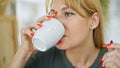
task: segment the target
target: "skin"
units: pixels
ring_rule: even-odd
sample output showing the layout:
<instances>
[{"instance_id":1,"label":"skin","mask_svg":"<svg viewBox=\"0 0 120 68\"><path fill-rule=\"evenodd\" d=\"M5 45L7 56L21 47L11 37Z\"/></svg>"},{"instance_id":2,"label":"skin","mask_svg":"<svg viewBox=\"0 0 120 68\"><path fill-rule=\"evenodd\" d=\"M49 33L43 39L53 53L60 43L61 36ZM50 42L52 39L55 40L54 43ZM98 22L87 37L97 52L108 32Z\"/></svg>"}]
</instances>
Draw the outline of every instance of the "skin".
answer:
<instances>
[{"instance_id":1,"label":"skin","mask_svg":"<svg viewBox=\"0 0 120 68\"><path fill-rule=\"evenodd\" d=\"M102 66L106 68L120 68L120 44L116 43L114 43L110 46L106 48L108 48L108 52L103 56L103 65Z\"/></svg>"},{"instance_id":2,"label":"skin","mask_svg":"<svg viewBox=\"0 0 120 68\"><path fill-rule=\"evenodd\" d=\"M65 50L66 55L69 60L73 65L74 66L77 68L82 67L82 68L86 68L90 66L93 63L97 56L99 51L99 49L95 48L95 46L93 40L93 29L95 28L91 28L91 24L92 26L96 26L95 29L98 26L99 22L99 18L98 13L96 13L91 17L84 18L77 13L73 10L69 8L65 5L64 4L62 1L63 0L54 0L52 5L52 9L58 12L57 16L56 17L57 19L61 21L64 26L66 31L65 32L64 37L60 40L63 41L55 46L59 49ZM82 10L84 14L85 14L83 9L81 7L81 12Z\"/></svg>"},{"instance_id":3,"label":"skin","mask_svg":"<svg viewBox=\"0 0 120 68\"><path fill-rule=\"evenodd\" d=\"M54 14L52 15L51 16L57 19L62 23L65 28L65 33L62 39L60 40L61 42L56 45L57 48L65 51L66 56L71 63L75 68L88 68L95 60L98 55L100 49L95 48L95 46L93 40L93 31L99 24L99 15L96 11L91 17L84 18L77 13L73 10L69 8L64 4L62 0L53 0L52 9L57 12L57 15ZM48 20L50 19L46 16L42 16L44 17L40 17L36 22L38 23L32 23L27 26L26 27L21 29L21 33L22 43L12 60L10 64L9 63L8 68L23 68L26 62L32 53L36 50L32 44L31 40L34 34L32 31L33 28L37 29L42 27L41 23L46 20ZM107 47L109 51L103 56L103 66L106 68L120 68L120 64L119 66L120 60L120 45L115 43L108 47ZM85 11L81 8L80 8L83 13L83 14L87 15L83 12ZM41 25L37 25L40 24L41 24Z\"/></svg>"}]
</instances>

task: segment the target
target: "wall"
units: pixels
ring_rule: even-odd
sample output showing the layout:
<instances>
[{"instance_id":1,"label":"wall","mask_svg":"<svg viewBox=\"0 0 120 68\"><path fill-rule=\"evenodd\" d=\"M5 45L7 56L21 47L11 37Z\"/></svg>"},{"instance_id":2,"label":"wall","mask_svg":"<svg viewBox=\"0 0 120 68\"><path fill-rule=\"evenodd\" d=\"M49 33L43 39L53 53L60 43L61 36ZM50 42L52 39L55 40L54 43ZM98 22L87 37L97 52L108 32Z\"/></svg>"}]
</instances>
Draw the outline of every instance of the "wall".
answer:
<instances>
[{"instance_id":1,"label":"wall","mask_svg":"<svg viewBox=\"0 0 120 68\"><path fill-rule=\"evenodd\" d=\"M16 33L17 27L16 28L17 25L15 13L15 8L13 7L15 7L12 1L8 0L1 0L0 3L0 68L6 68L6 67L9 63L17 50L17 45L18 47L17 42L17 31Z\"/></svg>"},{"instance_id":2,"label":"wall","mask_svg":"<svg viewBox=\"0 0 120 68\"><path fill-rule=\"evenodd\" d=\"M110 5L109 9L110 13L109 12L110 16L109 14L109 19L106 26L105 27L105 41L106 43L110 41L111 40L113 40L115 42L120 43L120 29L119 31L120 27L120 22L119 24L120 20L120 6L119 8L120 4L120 0L110 0Z\"/></svg>"}]
</instances>

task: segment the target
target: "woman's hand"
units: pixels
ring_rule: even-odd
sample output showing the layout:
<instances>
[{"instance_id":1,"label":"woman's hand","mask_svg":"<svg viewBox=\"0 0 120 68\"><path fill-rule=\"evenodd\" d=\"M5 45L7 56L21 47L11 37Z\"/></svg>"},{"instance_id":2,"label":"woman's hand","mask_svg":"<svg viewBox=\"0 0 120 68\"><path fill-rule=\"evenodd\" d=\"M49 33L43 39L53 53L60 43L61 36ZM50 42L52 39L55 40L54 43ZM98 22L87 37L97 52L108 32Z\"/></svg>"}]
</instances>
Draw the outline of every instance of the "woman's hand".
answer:
<instances>
[{"instance_id":1,"label":"woman's hand","mask_svg":"<svg viewBox=\"0 0 120 68\"><path fill-rule=\"evenodd\" d=\"M8 68L24 68L24 66L26 62L32 53L35 49L33 46L32 42L32 38L34 35L34 31L33 33L32 29L37 29L41 27L42 27L42 22L46 20L49 20L50 18L55 16L57 14L55 14L51 16L44 16L39 18L36 22L37 23L32 23L30 24L26 27L21 29L21 41L22 43L20 47L17 51L15 55L12 60L8 66Z\"/></svg>"},{"instance_id":2,"label":"woman's hand","mask_svg":"<svg viewBox=\"0 0 120 68\"><path fill-rule=\"evenodd\" d=\"M108 52L103 56L103 65L102 63L103 67L108 68L120 68L120 44L116 43L111 43L113 44L109 44L111 45L106 48L108 48Z\"/></svg>"},{"instance_id":3,"label":"woman's hand","mask_svg":"<svg viewBox=\"0 0 120 68\"><path fill-rule=\"evenodd\" d=\"M36 21L36 24L35 22L30 24L26 27L21 29L21 37L22 41L21 48L26 51L33 51L34 49L32 42L32 38L34 35L34 31L33 33L32 29L37 29L41 27L42 27L42 22L51 18L48 16L44 16L40 18Z\"/></svg>"},{"instance_id":4,"label":"woman's hand","mask_svg":"<svg viewBox=\"0 0 120 68\"><path fill-rule=\"evenodd\" d=\"M35 50L32 44L32 40L31 40L34 35L34 31L33 33L32 29L37 29L41 27L43 25L41 23L46 20L49 19L47 16L44 16L40 18L36 21L38 23L32 23L26 27L24 28L22 28L21 33L21 35L22 43L20 47L17 51L15 55L12 60L8 66L8 68L24 68L24 66L26 62L34 50Z\"/></svg>"},{"instance_id":5,"label":"woman's hand","mask_svg":"<svg viewBox=\"0 0 120 68\"><path fill-rule=\"evenodd\" d=\"M42 26L42 22L46 20L48 20L53 17L54 18L57 14L57 12L55 11L51 11L49 15L47 16L40 17L36 22L38 23L32 23L26 27L21 29L21 35L22 41L21 48L25 50L26 51L33 51L34 49L32 42L32 40L31 40L34 35L34 31L33 33L32 29L37 29L41 27Z\"/></svg>"}]
</instances>

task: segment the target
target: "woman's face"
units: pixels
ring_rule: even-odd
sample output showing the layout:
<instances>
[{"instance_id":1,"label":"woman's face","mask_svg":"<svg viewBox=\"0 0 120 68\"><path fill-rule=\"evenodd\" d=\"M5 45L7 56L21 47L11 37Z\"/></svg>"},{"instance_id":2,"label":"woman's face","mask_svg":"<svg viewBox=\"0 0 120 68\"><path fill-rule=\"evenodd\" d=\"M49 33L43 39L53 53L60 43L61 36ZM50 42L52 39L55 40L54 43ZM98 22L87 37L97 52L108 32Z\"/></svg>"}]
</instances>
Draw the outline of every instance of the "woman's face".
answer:
<instances>
[{"instance_id":1,"label":"woman's face","mask_svg":"<svg viewBox=\"0 0 120 68\"><path fill-rule=\"evenodd\" d=\"M63 24L65 28L65 33L62 39L61 38L61 42L60 42L55 46L58 48L63 50L72 48L74 47L83 45L88 39L90 35L90 28L89 30L90 24L89 25L90 21L88 18L84 18L77 13L73 10L69 8L64 4L63 0L53 0L52 9L56 11L57 11L57 15L56 18L61 21L62 25ZM82 8L81 11L83 11Z\"/></svg>"}]
</instances>

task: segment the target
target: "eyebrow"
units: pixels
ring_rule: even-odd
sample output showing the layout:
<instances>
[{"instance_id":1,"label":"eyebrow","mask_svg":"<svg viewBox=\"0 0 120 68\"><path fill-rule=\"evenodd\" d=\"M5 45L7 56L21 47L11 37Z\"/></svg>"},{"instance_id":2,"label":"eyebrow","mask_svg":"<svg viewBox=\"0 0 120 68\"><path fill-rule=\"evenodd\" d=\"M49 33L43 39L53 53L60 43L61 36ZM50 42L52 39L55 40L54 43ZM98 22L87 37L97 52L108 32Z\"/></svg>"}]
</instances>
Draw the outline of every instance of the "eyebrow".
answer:
<instances>
[{"instance_id":1,"label":"eyebrow","mask_svg":"<svg viewBox=\"0 0 120 68\"><path fill-rule=\"evenodd\" d=\"M63 11L68 9L70 7L63 7L61 10Z\"/></svg>"}]
</instances>

